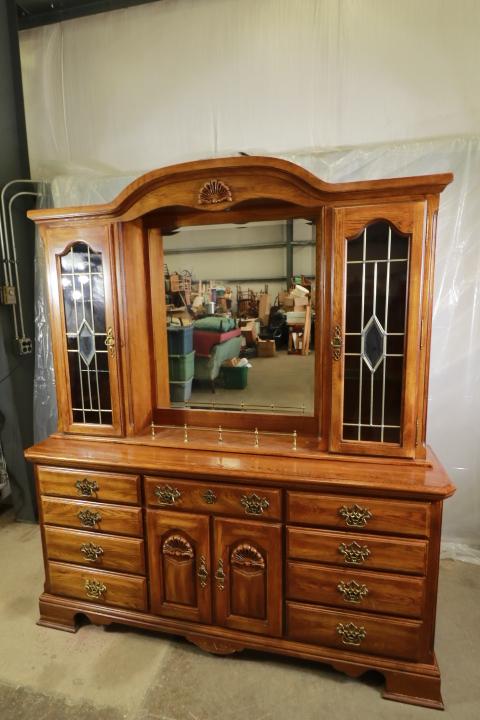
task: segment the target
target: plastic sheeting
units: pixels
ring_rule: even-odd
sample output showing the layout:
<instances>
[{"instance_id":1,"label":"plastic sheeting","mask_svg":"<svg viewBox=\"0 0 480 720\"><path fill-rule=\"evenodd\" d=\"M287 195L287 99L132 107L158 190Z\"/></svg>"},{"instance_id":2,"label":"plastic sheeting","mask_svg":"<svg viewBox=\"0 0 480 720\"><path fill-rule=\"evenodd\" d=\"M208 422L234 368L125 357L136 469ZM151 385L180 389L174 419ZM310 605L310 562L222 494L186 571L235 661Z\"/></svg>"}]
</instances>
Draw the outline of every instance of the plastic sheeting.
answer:
<instances>
[{"instance_id":1,"label":"plastic sheeting","mask_svg":"<svg viewBox=\"0 0 480 720\"><path fill-rule=\"evenodd\" d=\"M381 145L320 153L294 153L281 156L303 166L324 180L335 181L370 179L453 171L456 179L442 194L438 227L429 402L428 441L446 467L457 487L457 493L445 505L443 552L445 556L480 562L480 492L479 473L480 361L480 219L477 200L480 189L480 138L455 138L412 143ZM37 333L42 337L37 339L37 374L35 386L36 437L46 434L54 415L55 403L51 351L45 316L45 285L40 257L37 257ZM65 176L55 178L51 187L54 205L61 206L109 201L133 178L125 176L87 178Z\"/></svg>"},{"instance_id":2,"label":"plastic sheeting","mask_svg":"<svg viewBox=\"0 0 480 720\"><path fill-rule=\"evenodd\" d=\"M92 169L105 175L137 171L198 158L257 151L275 153L300 148L321 148L476 133L480 125L480 96L473 81L480 65L479 21L480 3L474 0L263 0L166 0L24 31L19 34L30 160L33 176L52 177L61 173L76 174L76 168Z\"/></svg>"}]
</instances>

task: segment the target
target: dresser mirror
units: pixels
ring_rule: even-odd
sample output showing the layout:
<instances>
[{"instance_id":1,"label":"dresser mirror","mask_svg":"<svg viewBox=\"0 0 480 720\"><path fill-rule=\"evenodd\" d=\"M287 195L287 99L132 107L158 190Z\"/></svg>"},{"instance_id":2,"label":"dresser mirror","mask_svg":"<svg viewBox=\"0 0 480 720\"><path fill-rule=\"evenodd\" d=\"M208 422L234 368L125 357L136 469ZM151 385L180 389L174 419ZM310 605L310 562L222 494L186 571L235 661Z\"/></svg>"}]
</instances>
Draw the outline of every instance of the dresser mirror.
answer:
<instances>
[{"instance_id":1,"label":"dresser mirror","mask_svg":"<svg viewBox=\"0 0 480 720\"><path fill-rule=\"evenodd\" d=\"M310 416L314 414L315 380L316 227L312 219L283 219L180 227L163 236L163 242L170 401L172 407Z\"/></svg>"}]
</instances>

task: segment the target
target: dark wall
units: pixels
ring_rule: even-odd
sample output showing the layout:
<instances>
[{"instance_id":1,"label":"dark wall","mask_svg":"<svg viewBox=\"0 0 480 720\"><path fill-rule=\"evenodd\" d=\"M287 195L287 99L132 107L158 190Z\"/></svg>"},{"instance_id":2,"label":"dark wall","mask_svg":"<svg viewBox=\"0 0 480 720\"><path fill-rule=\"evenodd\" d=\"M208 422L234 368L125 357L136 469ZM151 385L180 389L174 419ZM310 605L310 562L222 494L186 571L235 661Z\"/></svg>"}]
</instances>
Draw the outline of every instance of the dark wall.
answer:
<instances>
[{"instance_id":1,"label":"dark wall","mask_svg":"<svg viewBox=\"0 0 480 720\"><path fill-rule=\"evenodd\" d=\"M34 355L19 356L17 352L11 307L0 305L0 436L8 468L16 517L20 520L35 520L35 504L31 469L23 460L23 449L33 443L33 385ZM16 14L16 6L13 0L0 0L0 188L13 179L30 177L29 168L23 103ZM34 252L34 233L32 223L25 218L25 208L32 206L32 202L27 203L22 199L15 206L15 226L18 242L17 249L27 336L33 338L33 309L34 305L33 284ZM0 283L3 284L3 268L1 268Z\"/></svg>"}]
</instances>

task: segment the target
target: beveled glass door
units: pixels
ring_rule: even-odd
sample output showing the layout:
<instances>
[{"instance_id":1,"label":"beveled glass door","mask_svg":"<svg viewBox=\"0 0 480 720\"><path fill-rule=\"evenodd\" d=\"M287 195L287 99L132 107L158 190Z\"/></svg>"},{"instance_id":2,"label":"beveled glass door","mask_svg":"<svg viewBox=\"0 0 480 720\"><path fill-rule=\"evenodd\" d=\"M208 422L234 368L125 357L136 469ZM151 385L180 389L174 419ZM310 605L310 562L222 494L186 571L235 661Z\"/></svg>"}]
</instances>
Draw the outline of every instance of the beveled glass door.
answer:
<instances>
[{"instance_id":1,"label":"beveled glass door","mask_svg":"<svg viewBox=\"0 0 480 720\"><path fill-rule=\"evenodd\" d=\"M94 227L80 229L70 228L55 232L55 241L47 242L50 265L50 283L52 306L57 308L52 314L52 337L55 348L57 387L60 429L106 435L115 435L121 432L119 396L118 355L114 295L112 287L112 262L108 227Z\"/></svg>"},{"instance_id":2,"label":"beveled glass door","mask_svg":"<svg viewBox=\"0 0 480 720\"><path fill-rule=\"evenodd\" d=\"M341 209L336 211L334 249L335 253L333 323L331 344L332 364L332 411L331 450L365 454L413 456L415 448L415 419L417 365L419 350L419 310L424 208L423 203L401 203L388 205Z\"/></svg>"}]
</instances>

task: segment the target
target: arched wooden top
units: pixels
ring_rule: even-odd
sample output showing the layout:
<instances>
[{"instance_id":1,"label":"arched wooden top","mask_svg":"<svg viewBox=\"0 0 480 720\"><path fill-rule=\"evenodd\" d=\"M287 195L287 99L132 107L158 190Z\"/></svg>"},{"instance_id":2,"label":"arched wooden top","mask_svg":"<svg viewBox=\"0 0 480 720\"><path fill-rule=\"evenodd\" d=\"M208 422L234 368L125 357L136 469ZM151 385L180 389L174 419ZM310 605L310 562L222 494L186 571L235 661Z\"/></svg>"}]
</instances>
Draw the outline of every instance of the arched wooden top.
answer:
<instances>
[{"instance_id":1,"label":"arched wooden top","mask_svg":"<svg viewBox=\"0 0 480 720\"><path fill-rule=\"evenodd\" d=\"M439 193L453 180L453 175L449 173L382 180L336 183L327 183L296 164L279 158L256 156L242 156L197 161L170 166L144 174L130 184L111 203L66 208L33 210L28 212L28 216L36 222L43 222L63 220L88 220L112 222L134 220L151 212L171 207L182 208L189 211L212 213L237 207L243 203L265 201L311 209L324 205L341 205L353 200L365 201L382 198L419 198Z\"/></svg>"}]
</instances>

